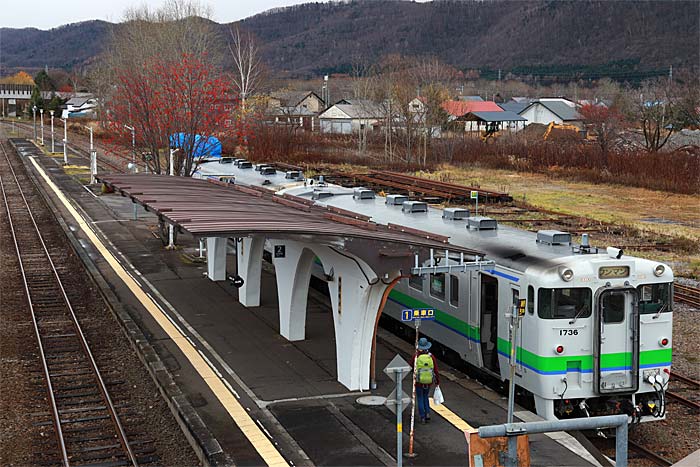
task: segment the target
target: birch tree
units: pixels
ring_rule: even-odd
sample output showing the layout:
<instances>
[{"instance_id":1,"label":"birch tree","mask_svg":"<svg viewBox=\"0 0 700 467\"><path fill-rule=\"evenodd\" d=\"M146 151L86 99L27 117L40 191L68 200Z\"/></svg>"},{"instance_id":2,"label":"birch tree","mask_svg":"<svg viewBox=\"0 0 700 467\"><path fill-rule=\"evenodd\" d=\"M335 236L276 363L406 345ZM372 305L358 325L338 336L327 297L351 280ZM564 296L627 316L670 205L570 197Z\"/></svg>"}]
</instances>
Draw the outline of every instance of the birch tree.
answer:
<instances>
[{"instance_id":1,"label":"birch tree","mask_svg":"<svg viewBox=\"0 0 700 467\"><path fill-rule=\"evenodd\" d=\"M237 26L230 29L231 40L229 44L229 49L233 62L234 69L233 74L233 87L238 92L242 108L245 112L246 100L258 91L263 81L263 68L258 47L252 35L248 32L241 33L240 28Z\"/></svg>"}]
</instances>

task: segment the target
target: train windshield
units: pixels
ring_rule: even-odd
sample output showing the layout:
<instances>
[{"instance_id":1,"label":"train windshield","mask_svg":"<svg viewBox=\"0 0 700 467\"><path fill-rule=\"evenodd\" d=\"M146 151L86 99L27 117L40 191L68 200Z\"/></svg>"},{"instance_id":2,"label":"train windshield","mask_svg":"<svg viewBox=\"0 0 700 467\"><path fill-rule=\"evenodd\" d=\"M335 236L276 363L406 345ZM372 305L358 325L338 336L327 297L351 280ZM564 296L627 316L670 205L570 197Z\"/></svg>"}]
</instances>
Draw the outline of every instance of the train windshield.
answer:
<instances>
[{"instance_id":1,"label":"train windshield","mask_svg":"<svg viewBox=\"0 0 700 467\"><path fill-rule=\"evenodd\" d=\"M579 288L547 289L541 288L538 292L538 314L540 318L547 319L562 319L585 318L591 316L592 291L588 288Z\"/></svg>"},{"instance_id":2,"label":"train windshield","mask_svg":"<svg viewBox=\"0 0 700 467\"><path fill-rule=\"evenodd\" d=\"M639 304L639 314L652 314L660 312L667 312L672 311L671 292L671 283L660 283L656 284L647 284L638 286Z\"/></svg>"}]
</instances>

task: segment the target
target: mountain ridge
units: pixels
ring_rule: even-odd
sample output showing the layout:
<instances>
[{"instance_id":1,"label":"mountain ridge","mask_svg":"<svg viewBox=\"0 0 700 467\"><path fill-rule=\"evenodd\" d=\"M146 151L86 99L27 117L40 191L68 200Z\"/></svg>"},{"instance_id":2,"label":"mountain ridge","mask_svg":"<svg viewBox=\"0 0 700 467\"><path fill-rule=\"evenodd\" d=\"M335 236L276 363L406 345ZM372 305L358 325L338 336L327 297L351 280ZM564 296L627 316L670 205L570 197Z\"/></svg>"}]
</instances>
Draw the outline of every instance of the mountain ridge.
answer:
<instances>
[{"instance_id":1,"label":"mountain ridge","mask_svg":"<svg viewBox=\"0 0 700 467\"><path fill-rule=\"evenodd\" d=\"M644 1L610 2L591 0L577 2L497 0L444 1L424 3L391 0L382 2L356 1L336 3L310 3L269 10L236 23L218 24L222 33L232 24L239 24L257 37L264 60L273 71L286 76L307 77L336 72L347 72L353 61L360 60L375 64L388 54L417 55L432 55L461 70L501 70L522 75L547 73L576 75L586 77L608 73L613 77L640 76L644 73L659 73L671 66L698 69L700 64L697 39L700 35L700 9L695 1ZM93 19L48 30L0 28L1 57L0 66L3 72L23 67L36 68L44 66L66 68L90 63L102 51L110 29L120 25Z\"/></svg>"}]
</instances>

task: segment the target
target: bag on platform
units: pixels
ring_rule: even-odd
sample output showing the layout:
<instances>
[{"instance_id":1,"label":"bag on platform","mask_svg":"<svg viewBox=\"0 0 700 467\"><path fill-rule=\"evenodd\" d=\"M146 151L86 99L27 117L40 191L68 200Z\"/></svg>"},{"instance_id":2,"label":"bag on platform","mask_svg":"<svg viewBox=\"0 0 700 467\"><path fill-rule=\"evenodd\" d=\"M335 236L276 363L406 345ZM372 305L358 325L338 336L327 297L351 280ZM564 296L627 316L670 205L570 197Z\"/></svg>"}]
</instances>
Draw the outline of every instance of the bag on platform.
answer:
<instances>
[{"instance_id":1,"label":"bag on platform","mask_svg":"<svg viewBox=\"0 0 700 467\"><path fill-rule=\"evenodd\" d=\"M444 397L441 390L439 386L436 386L434 392L433 396L433 400L435 405L440 405L445 402L444 401Z\"/></svg>"}]
</instances>

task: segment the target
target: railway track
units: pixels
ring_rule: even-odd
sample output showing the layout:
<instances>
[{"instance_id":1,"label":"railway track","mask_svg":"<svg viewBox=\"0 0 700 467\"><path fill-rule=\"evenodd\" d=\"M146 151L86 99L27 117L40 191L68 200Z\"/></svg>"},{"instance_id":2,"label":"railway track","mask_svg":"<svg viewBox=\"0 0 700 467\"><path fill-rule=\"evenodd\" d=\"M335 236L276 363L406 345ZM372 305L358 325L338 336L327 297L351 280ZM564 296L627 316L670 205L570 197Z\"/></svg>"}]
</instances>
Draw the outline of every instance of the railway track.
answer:
<instances>
[{"instance_id":1,"label":"railway track","mask_svg":"<svg viewBox=\"0 0 700 467\"><path fill-rule=\"evenodd\" d=\"M666 394L671 400L678 402L690 408L700 412L700 403L692 400L676 392L667 391ZM688 385L691 389L695 390L700 387L700 382L694 380L674 372L671 372L671 379L677 382L682 383Z\"/></svg>"},{"instance_id":2,"label":"railway track","mask_svg":"<svg viewBox=\"0 0 700 467\"><path fill-rule=\"evenodd\" d=\"M90 154L88 145L84 146L80 144L73 143L72 140L78 140L87 145L87 138L75 132L70 133L69 143L67 147L72 151L73 155L84 161L85 165L89 166L90 162ZM112 160L106 156L106 151L103 150L103 156L98 158L98 168L100 167L104 170L120 173L126 173L125 166L128 158L125 156L117 156L117 160ZM21 123L15 122L15 128L21 130L25 135L30 135L28 139L32 139L33 128L31 124L27 123ZM3 121L4 125L10 123Z\"/></svg>"},{"instance_id":3,"label":"railway track","mask_svg":"<svg viewBox=\"0 0 700 467\"><path fill-rule=\"evenodd\" d=\"M633 450L641 454L646 458L656 463L656 465L667 466L673 465L672 461L658 454L635 442L630 440L627 445Z\"/></svg>"},{"instance_id":4,"label":"railway track","mask_svg":"<svg viewBox=\"0 0 700 467\"><path fill-rule=\"evenodd\" d=\"M151 439L131 440L121 419L128 408L123 402L116 404L86 338L76 313L80 306L73 303L69 297L70 287L64 286L63 269L60 258L66 253L50 247L51 243L44 238L40 225L42 217L48 214L46 207L36 212L33 189L27 190L31 183L24 171L15 169L21 162L13 162L5 148L4 142L0 142L0 190L17 259L19 273L36 342L45 392L42 398L48 401L48 412L37 414L41 426L52 426L56 444L46 445L37 455L37 464L86 465L100 465L107 466L149 464L158 461Z\"/></svg>"},{"instance_id":5,"label":"railway track","mask_svg":"<svg viewBox=\"0 0 700 467\"><path fill-rule=\"evenodd\" d=\"M674 285L674 299L675 301L684 303L700 308L700 288L679 284L677 281Z\"/></svg>"},{"instance_id":6,"label":"railway track","mask_svg":"<svg viewBox=\"0 0 700 467\"><path fill-rule=\"evenodd\" d=\"M478 191L479 199L485 202L512 202L512 197L506 193L496 192L482 189L422 178L400 173L385 171L372 171L368 173L339 173L326 176L326 180L343 185L357 186L361 184L371 188L387 188L413 194L416 198L443 200L451 202L471 202L471 191Z\"/></svg>"}]
</instances>

